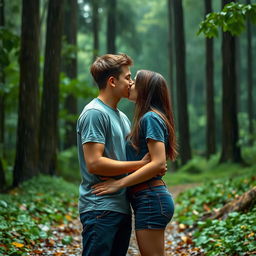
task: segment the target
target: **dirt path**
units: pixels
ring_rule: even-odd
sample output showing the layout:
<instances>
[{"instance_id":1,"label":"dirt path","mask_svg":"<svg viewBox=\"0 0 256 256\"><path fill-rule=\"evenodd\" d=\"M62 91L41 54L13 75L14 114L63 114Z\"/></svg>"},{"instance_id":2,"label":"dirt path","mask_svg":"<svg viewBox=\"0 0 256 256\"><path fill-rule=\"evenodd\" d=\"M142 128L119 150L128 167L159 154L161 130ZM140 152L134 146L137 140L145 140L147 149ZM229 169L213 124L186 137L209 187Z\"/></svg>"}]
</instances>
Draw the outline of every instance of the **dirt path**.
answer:
<instances>
[{"instance_id":1,"label":"dirt path","mask_svg":"<svg viewBox=\"0 0 256 256\"><path fill-rule=\"evenodd\" d=\"M81 227L80 222L77 218L77 220L71 220L68 225L60 225L53 228L53 238L42 243L29 255L33 256L39 256L43 255L48 256L48 255L55 256L81 256ZM173 220L168 226L166 230L166 242L165 246L166 256L193 256L198 255L202 256L203 254L199 249L194 247L191 238L190 234L186 232L184 226L180 225ZM176 198L178 194L188 189L198 186L200 184L188 184L186 185L180 185L169 188L170 192L172 193L174 198ZM140 256L136 241L135 236L133 231L127 256ZM66 238L70 238L71 242Z\"/></svg>"}]
</instances>

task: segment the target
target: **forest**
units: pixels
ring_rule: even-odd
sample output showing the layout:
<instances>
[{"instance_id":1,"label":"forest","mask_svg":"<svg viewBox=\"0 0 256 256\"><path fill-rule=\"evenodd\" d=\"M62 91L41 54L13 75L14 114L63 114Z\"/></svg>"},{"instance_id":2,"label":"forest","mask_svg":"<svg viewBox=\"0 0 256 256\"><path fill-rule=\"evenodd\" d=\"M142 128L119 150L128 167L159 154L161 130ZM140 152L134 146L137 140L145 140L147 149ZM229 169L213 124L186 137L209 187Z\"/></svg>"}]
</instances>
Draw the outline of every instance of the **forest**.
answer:
<instances>
[{"instance_id":1,"label":"forest","mask_svg":"<svg viewBox=\"0 0 256 256\"><path fill-rule=\"evenodd\" d=\"M107 53L126 53L135 61L131 69L133 78L137 70L148 69L161 73L168 82L174 113L179 155L175 162L169 162L165 180L170 190L177 194L177 206L175 218L175 232L180 233L177 244L170 240L166 245L166 255L256 255L256 224L255 220L256 176L256 52L256 0L206 0L202 1L184 0L129 0L0 0L0 214L0 255L80 255L80 247L77 205L78 187L80 176L76 145L76 121L84 106L96 96L98 91L89 71L90 66L97 57ZM122 99L118 107L132 120L134 105L126 99ZM131 242L129 255L139 255L135 245ZM53 238L56 231L62 233L63 237ZM57 246L59 240L63 248ZM174 232L172 226L168 232ZM214 188L209 192L209 185Z\"/></svg>"}]
</instances>

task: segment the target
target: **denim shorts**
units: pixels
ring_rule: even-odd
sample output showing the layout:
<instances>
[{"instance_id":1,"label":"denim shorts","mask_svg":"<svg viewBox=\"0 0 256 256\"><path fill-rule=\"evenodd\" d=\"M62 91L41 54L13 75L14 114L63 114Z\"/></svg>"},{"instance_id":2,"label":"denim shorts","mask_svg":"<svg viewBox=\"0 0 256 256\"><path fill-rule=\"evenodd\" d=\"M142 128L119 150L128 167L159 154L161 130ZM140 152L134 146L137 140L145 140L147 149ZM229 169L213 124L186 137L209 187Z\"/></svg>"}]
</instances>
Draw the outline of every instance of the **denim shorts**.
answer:
<instances>
[{"instance_id":1,"label":"denim shorts","mask_svg":"<svg viewBox=\"0 0 256 256\"><path fill-rule=\"evenodd\" d=\"M172 197L166 186L162 185L161 186L151 187L147 189L140 191L134 193L129 195L131 204L134 212L135 218L135 230L150 229L165 229L165 228L172 218L174 213L174 202Z\"/></svg>"}]
</instances>

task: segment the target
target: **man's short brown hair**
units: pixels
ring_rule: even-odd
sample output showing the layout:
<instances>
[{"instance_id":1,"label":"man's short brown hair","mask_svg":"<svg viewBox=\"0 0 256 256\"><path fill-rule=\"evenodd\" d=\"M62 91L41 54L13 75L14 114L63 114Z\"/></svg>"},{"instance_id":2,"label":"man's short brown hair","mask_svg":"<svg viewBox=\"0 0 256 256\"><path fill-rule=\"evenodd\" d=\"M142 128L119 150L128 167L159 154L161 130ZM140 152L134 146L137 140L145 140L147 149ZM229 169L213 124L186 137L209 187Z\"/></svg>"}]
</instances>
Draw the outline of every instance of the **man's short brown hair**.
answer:
<instances>
[{"instance_id":1,"label":"man's short brown hair","mask_svg":"<svg viewBox=\"0 0 256 256\"><path fill-rule=\"evenodd\" d=\"M133 61L130 57L125 54L116 54L118 55L111 54L107 54L97 58L91 66L90 71L93 77L99 88L99 89L103 89L106 87L107 81L110 76L113 76L118 79L120 74L122 73L122 66L129 66L133 65Z\"/></svg>"}]
</instances>

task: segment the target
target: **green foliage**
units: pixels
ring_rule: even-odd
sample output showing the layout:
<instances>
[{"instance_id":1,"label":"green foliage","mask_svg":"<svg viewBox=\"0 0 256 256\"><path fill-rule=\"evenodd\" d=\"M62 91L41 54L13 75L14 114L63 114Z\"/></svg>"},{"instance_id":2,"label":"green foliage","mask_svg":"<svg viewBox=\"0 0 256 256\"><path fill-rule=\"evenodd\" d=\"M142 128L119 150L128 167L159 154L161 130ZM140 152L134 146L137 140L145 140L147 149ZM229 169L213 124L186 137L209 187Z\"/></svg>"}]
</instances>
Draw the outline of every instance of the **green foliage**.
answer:
<instances>
[{"instance_id":1,"label":"green foliage","mask_svg":"<svg viewBox=\"0 0 256 256\"><path fill-rule=\"evenodd\" d=\"M66 180L78 183L79 182L81 181L81 176L80 176L78 159L77 152L77 148L75 147L71 147L73 148L70 148L60 152L58 155L58 163L59 175Z\"/></svg>"},{"instance_id":2,"label":"green foliage","mask_svg":"<svg viewBox=\"0 0 256 256\"><path fill-rule=\"evenodd\" d=\"M9 60L10 51L11 53L14 49L16 55L18 54L19 42L19 37L14 34L9 30L5 28L0 28L1 47L0 50L0 63L1 69L3 69L10 64L10 58Z\"/></svg>"},{"instance_id":3,"label":"green foliage","mask_svg":"<svg viewBox=\"0 0 256 256\"><path fill-rule=\"evenodd\" d=\"M243 177L234 179L216 180L199 187L187 191L179 196L176 200L176 219L183 224L190 225L197 224L198 226L193 235L196 245L203 248L207 255L244 255L245 252L249 252L254 250L256 245L255 239L256 233L256 221L255 217L256 209L256 205L248 211L240 213L234 212L229 214L229 216L224 220L214 220L198 221L205 212L211 212L222 207L223 205L246 192L251 188L256 185L256 177L252 175L251 176L245 175Z\"/></svg>"},{"instance_id":4,"label":"green foliage","mask_svg":"<svg viewBox=\"0 0 256 256\"><path fill-rule=\"evenodd\" d=\"M246 173L248 174L256 172L256 144L252 147L243 147L242 151L242 155L248 166L238 165L240 164L229 163L219 164L219 154L214 155L208 160L204 157L199 156L195 156L185 165L174 171L169 166L170 171L165 174L164 179L168 186L171 186L179 184L207 182L214 179L219 178L230 178L245 174Z\"/></svg>"},{"instance_id":5,"label":"green foliage","mask_svg":"<svg viewBox=\"0 0 256 256\"><path fill-rule=\"evenodd\" d=\"M72 95L78 98L79 97L85 98L94 97L96 96L98 91L96 87L92 86L89 85L88 82L79 80L77 79L71 79L68 77L63 73L61 73L60 82L60 88L61 90L60 97L62 101L69 95Z\"/></svg>"},{"instance_id":6,"label":"green foliage","mask_svg":"<svg viewBox=\"0 0 256 256\"><path fill-rule=\"evenodd\" d=\"M78 195L77 186L70 184L59 178L40 176L22 184L19 188L12 190L8 195L0 195L0 239L1 243L0 250L0 255L5 254L7 250L9 255L29 255L26 254L35 242L40 242L52 236L50 228L53 225L57 225L68 222L71 218L75 218L77 214L77 206L76 204ZM71 242L72 238L66 237L63 240L63 244L67 244Z\"/></svg>"},{"instance_id":7,"label":"green foliage","mask_svg":"<svg viewBox=\"0 0 256 256\"><path fill-rule=\"evenodd\" d=\"M230 213L226 220L209 220L199 223L199 227L198 231L194 233L195 241L196 245L202 247L207 253L207 255L244 255L245 252L251 252L255 250L256 246L255 235L256 237L256 206L246 213L242 213L234 212Z\"/></svg>"},{"instance_id":8,"label":"green foliage","mask_svg":"<svg viewBox=\"0 0 256 256\"><path fill-rule=\"evenodd\" d=\"M70 61L68 60L75 59L77 57L78 47L75 45L67 43L67 41L65 37L62 41L62 46L61 53L62 57L66 58L65 59L65 62Z\"/></svg>"},{"instance_id":9,"label":"green foliage","mask_svg":"<svg viewBox=\"0 0 256 256\"><path fill-rule=\"evenodd\" d=\"M205 20L200 23L199 28L198 34L203 33L205 36L210 38L218 36L218 30L219 26L224 32L229 32L235 36L240 35L244 31L245 27L245 22L248 18L252 23L256 24L256 4L243 4L232 2L224 6L223 10L219 12L213 12L207 15Z\"/></svg>"}]
</instances>

